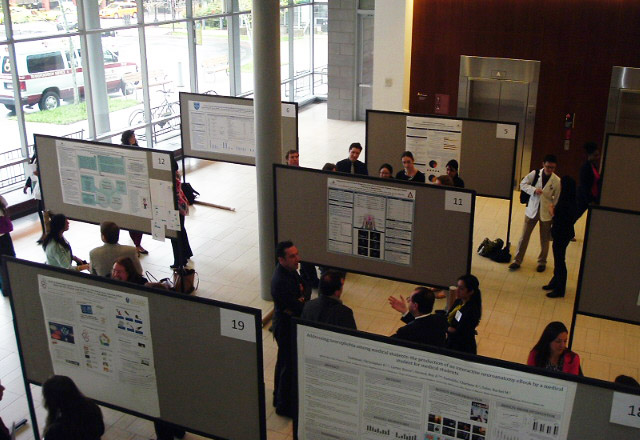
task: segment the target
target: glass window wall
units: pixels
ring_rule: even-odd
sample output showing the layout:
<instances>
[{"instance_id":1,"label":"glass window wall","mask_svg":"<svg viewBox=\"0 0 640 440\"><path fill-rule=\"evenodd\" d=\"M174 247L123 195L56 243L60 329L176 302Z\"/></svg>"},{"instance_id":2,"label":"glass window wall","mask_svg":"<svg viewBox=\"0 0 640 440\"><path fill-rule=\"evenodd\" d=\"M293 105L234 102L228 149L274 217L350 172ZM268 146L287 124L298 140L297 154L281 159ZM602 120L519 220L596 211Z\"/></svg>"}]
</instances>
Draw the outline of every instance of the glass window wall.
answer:
<instances>
[{"instance_id":1,"label":"glass window wall","mask_svg":"<svg viewBox=\"0 0 640 440\"><path fill-rule=\"evenodd\" d=\"M140 127L139 131L154 134L152 139L143 140L149 147L163 139L144 126L158 122L172 110L177 113L177 92L185 91L214 92L218 94L251 96L254 85L252 0L95 0L91 1L65 0L42 2L40 8L27 2L15 5L9 0L0 0L0 105L0 126L5 134L4 150L23 149L33 142L33 133L40 133L89 139L109 137L132 126ZM281 0L280 40L282 99L299 102L326 96L327 36L327 1ZM5 35L5 19L12 21L12 35ZM14 96L16 87L21 97L22 105L16 105ZM14 52L17 78L14 84L12 58ZM145 108L151 108L151 117L146 117ZM148 93L143 93L143 84L149 85ZM85 89L86 78L92 79ZM85 20L79 20L79 14L84 14Z\"/></svg>"}]
</instances>

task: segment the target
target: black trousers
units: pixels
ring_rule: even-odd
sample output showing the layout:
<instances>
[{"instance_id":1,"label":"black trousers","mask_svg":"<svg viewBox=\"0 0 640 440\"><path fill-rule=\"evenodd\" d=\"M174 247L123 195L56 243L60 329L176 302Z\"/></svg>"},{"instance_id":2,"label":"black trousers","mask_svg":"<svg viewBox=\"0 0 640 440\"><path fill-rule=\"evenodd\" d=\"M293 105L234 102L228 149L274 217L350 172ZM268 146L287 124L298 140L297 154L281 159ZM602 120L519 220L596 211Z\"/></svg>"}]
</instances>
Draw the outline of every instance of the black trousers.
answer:
<instances>
[{"instance_id":1,"label":"black trousers","mask_svg":"<svg viewBox=\"0 0 640 440\"><path fill-rule=\"evenodd\" d=\"M570 242L571 238L555 238L554 236L552 248L554 257L554 274L550 284L555 292L565 295L567 276L566 257L566 250Z\"/></svg>"},{"instance_id":2,"label":"black trousers","mask_svg":"<svg viewBox=\"0 0 640 440\"><path fill-rule=\"evenodd\" d=\"M278 346L278 350L274 378L274 406L279 415L293 416L294 403L293 386L293 375L292 342L291 323L288 317L283 318L277 317L274 326L273 333Z\"/></svg>"},{"instance_id":3,"label":"black trousers","mask_svg":"<svg viewBox=\"0 0 640 440\"><path fill-rule=\"evenodd\" d=\"M154 424L157 440L174 440L175 437L182 439L185 435L185 431L169 423L161 421L155 421Z\"/></svg>"},{"instance_id":4,"label":"black trousers","mask_svg":"<svg viewBox=\"0 0 640 440\"><path fill-rule=\"evenodd\" d=\"M188 259L193 256L192 250L191 250L188 238L187 232L185 228L185 218L181 213L179 216L181 229L178 233L178 237L174 239L172 237L171 241L173 250L174 260L174 265L181 266L186 265Z\"/></svg>"}]
</instances>

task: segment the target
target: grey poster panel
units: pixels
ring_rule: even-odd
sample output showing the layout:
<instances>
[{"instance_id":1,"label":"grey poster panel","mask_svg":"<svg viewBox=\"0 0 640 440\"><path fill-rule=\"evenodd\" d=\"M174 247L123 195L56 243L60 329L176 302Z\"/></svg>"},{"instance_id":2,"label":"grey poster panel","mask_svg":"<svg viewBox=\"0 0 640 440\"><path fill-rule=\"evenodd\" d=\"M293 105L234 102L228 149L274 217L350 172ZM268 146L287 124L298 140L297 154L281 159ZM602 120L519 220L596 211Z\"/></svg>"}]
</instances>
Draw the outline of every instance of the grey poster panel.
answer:
<instances>
[{"instance_id":1,"label":"grey poster panel","mask_svg":"<svg viewBox=\"0 0 640 440\"><path fill-rule=\"evenodd\" d=\"M217 438L250 440L265 439L264 404L261 336L259 332L260 311L205 299L158 293L126 283L122 283L26 261L11 259L6 264L26 379L31 382L42 383L53 374L43 310L38 288L38 274L149 298L150 325L161 418L185 427ZM222 310L240 311L254 321L257 329L255 343L221 335L220 315ZM101 396L88 393L91 398L102 401Z\"/></svg>"},{"instance_id":2,"label":"grey poster panel","mask_svg":"<svg viewBox=\"0 0 640 440\"><path fill-rule=\"evenodd\" d=\"M600 202L600 206L631 210L640 212L640 137L609 134L607 138L607 143L604 155L602 188Z\"/></svg>"},{"instance_id":3,"label":"grey poster panel","mask_svg":"<svg viewBox=\"0 0 640 440\"><path fill-rule=\"evenodd\" d=\"M444 287L452 284L460 276L470 271L471 257L471 236L475 198L475 192L467 190L456 190L439 186L416 183L403 183L391 180L357 176L346 174L325 172L303 168L276 165L274 172L276 195L277 241L292 240L298 248L302 259L316 264L337 267L350 271L421 284ZM415 190L412 254L410 266L371 258L360 257L350 254L328 251L328 179L339 179L358 184L370 184L380 188L389 187ZM447 192L451 195L462 194L471 200L470 214L445 209L445 200Z\"/></svg>"},{"instance_id":4,"label":"grey poster panel","mask_svg":"<svg viewBox=\"0 0 640 440\"><path fill-rule=\"evenodd\" d=\"M638 429L609 422L614 391L612 389L600 387L593 385L580 383L577 387L573 410L571 416L568 437L571 440L600 439L601 438L628 440L637 439L639 435Z\"/></svg>"},{"instance_id":5,"label":"grey poster panel","mask_svg":"<svg viewBox=\"0 0 640 440\"><path fill-rule=\"evenodd\" d=\"M180 108L182 129L181 133L182 137L183 155L187 157L251 165L255 165L255 156L246 156L222 152L204 151L193 148L190 133L191 122L189 108L202 102L238 105L253 107L253 99L227 96L200 94L180 92ZM286 151L293 150L298 150L298 104L290 102L283 102L283 104L289 104L295 108L295 114L282 114L282 141L281 154L283 162ZM221 142L228 139L229 134L221 132L220 137Z\"/></svg>"},{"instance_id":6,"label":"grey poster panel","mask_svg":"<svg viewBox=\"0 0 640 440\"><path fill-rule=\"evenodd\" d=\"M507 199L512 198L512 185L515 167L515 153L517 146L517 139L498 138L498 124L505 125L517 128L518 124L456 118L462 121L462 132L459 175L465 181L465 187L476 191L477 195ZM402 169L401 155L406 149L406 118L412 114L367 110L367 121L366 162L371 175L376 175L380 166L384 163L390 163L394 168L394 173ZM452 119L431 115L414 115L438 119Z\"/></svg>"},{"instance_id":7,"label":"grey poster panel","mask_svg":"<svg viewBox=\"0 0 640 440\"><path fill-rule=\"evenodd\" d=\"M594 314L613 319L630 321L640 324L640 279L637 274L640 263L640 213L622 212L596 208L590 208L588 226L584 246L583 259L578 282L579 288L576 312Z\"/></svg>"},{"instance_id":8,"label":"grey poster panel","mask_svg":"<svg viewBox=\"0 0 640 440\"><path fill-rule=\"evenodd\" d=\"M174 189L174 172L170 166L173 160L171 152L164 151L122 146L106 143L83 141L36 134L35 138L36 152L38 157L39 177L45 209L64 214L69 218L96 224L106 220L113 221L123 229L152 233L152 219L116 211L77 205L64 202L61 180L65 176L61 176L57 151L57 142L64 142L68 145L73 144L96 146L107 153L112 152L116 154L123 151L129 151L144 152L147 157L147 166L149 179L161 180L170 184ZM171 238L177 237L177 231L170 230L165 227L165 236ZM163 160L163 166L169 165L169 169L161 169L154 162L154 153L156 157L156 161ZM172 206L177 209L175 197L175 191L172 191Z\"/></svg>"}]
</instances>

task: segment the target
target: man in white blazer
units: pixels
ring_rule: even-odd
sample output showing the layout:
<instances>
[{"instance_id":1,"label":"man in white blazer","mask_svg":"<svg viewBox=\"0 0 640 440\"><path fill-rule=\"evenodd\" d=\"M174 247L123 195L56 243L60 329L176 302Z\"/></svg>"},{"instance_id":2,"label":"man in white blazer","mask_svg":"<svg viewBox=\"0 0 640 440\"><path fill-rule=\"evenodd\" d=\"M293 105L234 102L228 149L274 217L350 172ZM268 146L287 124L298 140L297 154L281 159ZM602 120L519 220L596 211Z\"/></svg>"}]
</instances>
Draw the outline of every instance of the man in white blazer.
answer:
<instances>
[{"instance_id":1,"label":"man in white blazer","mask_svg":"<svg viewBox=\"0 0 640 440\"><path fill-rule=\"evenodd\" d=\"M520 185L521 190L530 196L526 209L523 229L514 261L509 267L510 271L519 269L527 249L530 237L536 223L540 222L540 237L541 249L538 259L537 272L543 272L546 268L546 262L549 249L550 233L553 215L553 209L559 197L561 188L560 179L554 172L557 166L557 158L553 155L546 155L543 160L543 168L539 170L534 170L524 177Z\"/></svg>"}]
</instances>

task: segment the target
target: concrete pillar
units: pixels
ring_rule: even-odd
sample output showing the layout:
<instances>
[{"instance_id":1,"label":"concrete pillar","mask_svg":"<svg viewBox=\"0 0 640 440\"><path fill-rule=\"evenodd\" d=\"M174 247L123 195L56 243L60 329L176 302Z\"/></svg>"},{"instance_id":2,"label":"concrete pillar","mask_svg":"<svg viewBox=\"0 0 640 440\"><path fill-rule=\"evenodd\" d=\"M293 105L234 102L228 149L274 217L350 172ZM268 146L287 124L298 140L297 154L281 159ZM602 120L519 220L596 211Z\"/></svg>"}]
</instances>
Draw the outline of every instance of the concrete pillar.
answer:
<instances>
[{"instance_id":1,"label":"concrete pillar","mask_svg":"<svg viewBox=\"0 0 640 440\"><path fill-rule=\"evenodd\" d=\"M110 131L110 126L107 89L104 67L103 51L101 39L102 35L100 32L86 35L87 48L88 68L90 73L91 93L95 124L96 136ZM86 25L86 29L97 29L100 25L99 10L97 2L89 1L83 3L84 9L84 17ZM83 59L83 65L87 62Z\"/></svg>"},{"instance_id":2,"label":"concrete pillar","mask_svg":"<svg viewBox=\"0 0 640 440\"><path fill-rule=\"evenodd\" d=\"M261 298L271 301L270 282L275 263L274 223L273 164L281 161L281 116L280 79L280 57L279 0L261 0L253 2L253 46L254 68L254 98L255 120L257 196L258 206Z\"/></svg>"}]
</instances>

